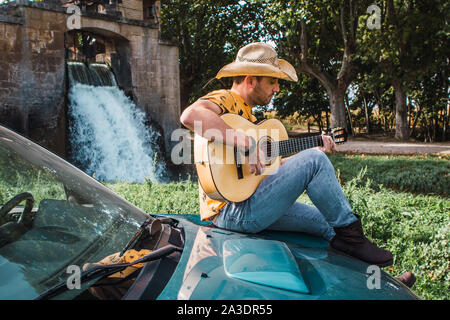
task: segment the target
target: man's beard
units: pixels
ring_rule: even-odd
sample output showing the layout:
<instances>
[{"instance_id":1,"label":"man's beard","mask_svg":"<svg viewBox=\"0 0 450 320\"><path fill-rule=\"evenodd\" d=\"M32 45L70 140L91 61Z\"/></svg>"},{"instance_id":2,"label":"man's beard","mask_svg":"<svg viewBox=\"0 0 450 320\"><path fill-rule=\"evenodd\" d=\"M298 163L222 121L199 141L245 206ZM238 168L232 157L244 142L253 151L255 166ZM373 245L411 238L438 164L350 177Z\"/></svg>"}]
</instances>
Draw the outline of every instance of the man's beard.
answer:
<instances>
[{"instance_id":1,"label":"man's beard","mask_svg":"<svg viewBox=\"0 0 450 320\"><path fill-rule=\"evenodd\" d=\"M269 94L271 95L267 96L266 95L262 92L263 91L258 89L256 92L258 94L254 101L255 102L254 105L264 106L270 103L274 94ZM261 94L261 96L258 95ZM264 94L264 96L262 95Z\"/></svg>"}]
</instances>

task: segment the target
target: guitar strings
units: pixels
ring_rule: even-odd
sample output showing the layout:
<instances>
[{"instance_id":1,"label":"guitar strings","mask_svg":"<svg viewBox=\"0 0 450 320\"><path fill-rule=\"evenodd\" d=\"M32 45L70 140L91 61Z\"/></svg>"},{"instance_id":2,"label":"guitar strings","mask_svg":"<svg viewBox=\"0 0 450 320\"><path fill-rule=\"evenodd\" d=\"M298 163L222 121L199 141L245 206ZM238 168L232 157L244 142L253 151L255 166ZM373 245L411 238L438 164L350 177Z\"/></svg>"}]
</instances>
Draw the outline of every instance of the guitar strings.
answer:
<instances>
[{"instance_id":1,"label":"guitar strings","mask_svg":"<svg viewBox=\"0 0 450 320\"><path fill-rule=\"evenodd\" d=\"M279 141L269 142L270 146L267 146L267 150L270 150L270 155L267 151L266 154L270 157L284 156L299 152L300 151L319 146L323 146L323 141L321 135L311 136L302 138L292 139Z\"/></svg>"}]
</instances>

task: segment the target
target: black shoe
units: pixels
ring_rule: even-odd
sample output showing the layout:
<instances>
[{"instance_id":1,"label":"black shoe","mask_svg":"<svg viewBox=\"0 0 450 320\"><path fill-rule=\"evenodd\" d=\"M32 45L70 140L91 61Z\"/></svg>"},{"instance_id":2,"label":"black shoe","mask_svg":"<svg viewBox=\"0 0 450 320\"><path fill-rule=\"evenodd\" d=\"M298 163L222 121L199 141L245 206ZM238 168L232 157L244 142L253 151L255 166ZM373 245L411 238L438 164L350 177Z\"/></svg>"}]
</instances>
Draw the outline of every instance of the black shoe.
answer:
<instances>
[{"instance_id":1,"label":"black shoe","mask_svg":"<svg viewBox=\"0 0 450 320\"><path fill-rule=\"evenodd\" d=\"M367 263L376 265L380 267L385 267L393 264L393 257L390 251L378 247L366 238L363 232L361 221L359 216L355 215L358 219L358 220L345 227L335 227L334 230L336 234L330 242L329 247L335 251L354 257Z\"/></svg>"},{"instance_id":2,"label":"black shoe","mask_svg":"<svg viewBox=\"0 0 450 320\"><path fill-rule=\"evenodd\" d=\"M411 288L414 284L416 280L416 277L410 272L406 272L401 275L395 278L404 284L408 287Z\"/></svg>"}]
</instances>

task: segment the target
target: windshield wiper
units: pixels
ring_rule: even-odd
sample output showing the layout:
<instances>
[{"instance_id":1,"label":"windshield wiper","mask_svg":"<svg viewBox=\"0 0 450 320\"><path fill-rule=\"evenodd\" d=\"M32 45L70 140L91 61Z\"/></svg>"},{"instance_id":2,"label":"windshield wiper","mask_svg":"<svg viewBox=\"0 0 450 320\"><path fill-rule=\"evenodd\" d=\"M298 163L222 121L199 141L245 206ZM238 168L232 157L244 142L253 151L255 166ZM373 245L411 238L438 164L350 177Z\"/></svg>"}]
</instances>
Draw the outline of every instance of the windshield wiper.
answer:
<instances>
[{"instance_id":1,"label":"windshield wiper","mask_svg":"<svg viewBox=\"0 0 450 320\"><path fill-rule=\"evenodd\" d=\"M157 234L162 231L162 224L170 224L172 220L169 218L155 218L150 216L144 222L138 229L134 236L133 236L119 254L120 258L130 247L134 246L145 232L146 231L149 236L153 238Z\"/></svg>"},{"instance_id":2,"label":"windshield wiper","mask_svg":"<svg viewBox=\"0 0 450 320\"><path fill-rule=\"evenodd\" d=\"M128 267L141 263L149 262L163 258L175 252L182 252L183 248L173 245L169 244L150 253L145 256L130 263L126 263L109 265L99 265L82 272L80 276L80 284L92 280L96 278L102 278L123 270ZM68 288L67 283L63 283L58 285L47 290L36 298L34 299L37 300L50 299L70 289Z\"/></svg>"},{"instance_id":3,"label":"windshield wiper","mask_svg":"<svg viewBox=\"0 0 450 320\"><path fill-rule=\"evenodd\" d=\"M130 247L136 243L144 232L147 226L150 224L154 223L156 220L153 218L149 216L139 228L135 235L133 236L122 250L119 256L122 256Z\"/></svg>"}]
</instances>

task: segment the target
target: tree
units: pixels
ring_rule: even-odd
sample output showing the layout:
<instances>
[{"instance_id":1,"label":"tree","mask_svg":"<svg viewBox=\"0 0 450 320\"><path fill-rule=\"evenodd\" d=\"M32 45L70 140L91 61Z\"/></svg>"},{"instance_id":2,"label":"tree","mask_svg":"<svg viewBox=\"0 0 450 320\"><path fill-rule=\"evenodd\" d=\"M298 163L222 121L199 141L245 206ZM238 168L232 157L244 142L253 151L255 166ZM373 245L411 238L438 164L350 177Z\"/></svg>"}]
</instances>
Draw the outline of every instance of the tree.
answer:
<instances>
[{"instance_id":1,"label":"tree","mask_svg":"<svg viewBox=\"0 0 450 320\"><path fill-rule=\"evenodd\" d=\"M323 91L327 94L331 115L331 126L345 126L346 120L345 102L350 85L355 85L363 106L366 94L367 113L366 124L370 117L370 109L376 104L383 118L385 130L390 130L395 111L396 138L408 140L410 121L414 124L431 123L438 126L432 136L439 136L439 127L447 128L449 119L448 100L448 73L450 50L448 45L450 2L442 0L368 0L294 1L274 0L269 2L261 0L232 1L192 0L168 0L162 2L162 37L180 43L180 76L182 109L201 95L219 85L219 81L211 82L208 87L203 88L222 66L232 61L239 48L252 41L272 41L276 44L279 55L293 64L299 74L307 75L312 82L303 77L296 83L288 83L275 101L276 108L283 112L295 112L294 107L300 107L300 112L314 114L311 101L315 101L318 110L323 110ZM368 12L368 8L377 8L375 18L378 23L372 29L368 23L375 17ZM431 95L436 94L433 98L425 98L425 94ZM315 90L311 94L304 90Z\"/></svg>"},{"instance_id":2,"label":"tree","mask_svg":"<svg viewBox=\"0 0 450 320\"><path fill-rule=\"evenodd\" d=\"M446 140L448 124L449 90L449 79L447 75L446 68L442 68L440 71L425 77L422 81L417 83L411 90L410 97L417 109L412 126L411 135L415 135L420 139L426 141L435 141L439 140L444 141ZM421 130L416 130L417 124L422 124Z\"/></svg>"},{"instance_id":3,"label":"tree","mask_svg":"<svg viewBox=\"0 0 450 320\"><path fill-rule=\"evenodd\" d=\"M365 30L362 39L363 46L366 50L367 56L379 66L373 71L387 79L394 89L395 99L395 117L396 129L395 138L402 140L408 140L410 135L409 129L408 108L406 101L407 95L419 80L420 82L443 63L443 58L449 57L443 53L448 46L448 34L442 33L448 26L443 17L448 14L448 5L445 1L433 0L412 0L408 1L396 0L388 0L384 1L375 1L380 9L380 29Z\"/></svg>"},{"instance_id":4,"label":"tree","mask_svg":"<svg viewBox=\"0 0 450 320\"><path fill-rule=\"evenodd\" d=\"M376 125L376 123L371 124L370 122L371 114L375 107L378 109L381 117L380 123L386 132L390 131L390 117L392 116L394 101L390 83L386 79L382 73L377 72L378 64L373 61L367 56L362 56L357 75L351 87L354 94L354 100L352 104L354 106L361 109L366 121L366 132L369 133L372 125Z\"/></svg>"},{"instance_id":5,"label":"tree","mask_svg":"<svg viewBox=\"0 0 450 320\"><path fill-rule=\"evenodd\" d=\"M328 95L331 113L331 127L339 126L345 127L346 123L345 100L347 89L356 76L359 54L357 39L360 26L359 21L360 16L366 14L366 10L371 1L336 0L332 1L305 1L271 1L266 12L266 27L272 35L272 39L277 43L280 52L287 55L294 64L298 72L303 73L318 80L325 89Z\"/></svg>"},{"instance_id":6,"label":"tree","mask_svg":"<svg viewBox=\"0 0 450 320\"><path fill-rule=\"evenodd\" d=\"M163 39L175 41L179 44L180 51L179 55L180 65L181 105L183 109L206 92L203 87L210 79L214 78L217 73L224 65L233 61L238 49L244 45L260 38L259 22L262 16L262 8L261 4L240 1L212 0L171 0L161 2L161 27ZM206 90L212 90L210 85Z\"/></svg>"},{"instance_id":7,"label":"tree","mask_svg":"<svg viewBox=\"0 0 450 320\"><path fill-rule=\"evenodd\" d=\"M318 80L301 74L297 83L291 82L284 85L276 96L274 103L278 116L285 117L291 115L297 112L302 116L306 118L312 117L318 125L321 130L324 126L322 119L322 112L329 113L329 104L323 88ZM326 126L328 130L328 122Z\"/></svg>"}]
</instances>

